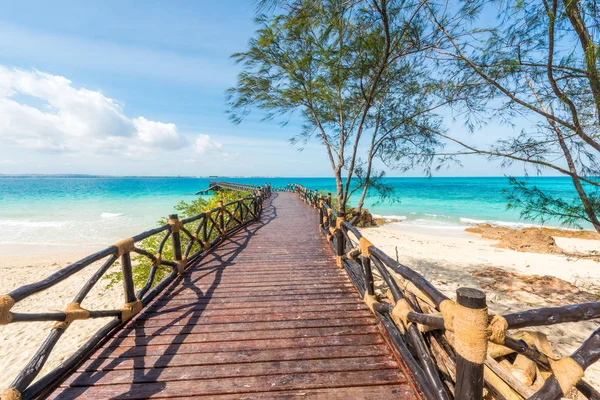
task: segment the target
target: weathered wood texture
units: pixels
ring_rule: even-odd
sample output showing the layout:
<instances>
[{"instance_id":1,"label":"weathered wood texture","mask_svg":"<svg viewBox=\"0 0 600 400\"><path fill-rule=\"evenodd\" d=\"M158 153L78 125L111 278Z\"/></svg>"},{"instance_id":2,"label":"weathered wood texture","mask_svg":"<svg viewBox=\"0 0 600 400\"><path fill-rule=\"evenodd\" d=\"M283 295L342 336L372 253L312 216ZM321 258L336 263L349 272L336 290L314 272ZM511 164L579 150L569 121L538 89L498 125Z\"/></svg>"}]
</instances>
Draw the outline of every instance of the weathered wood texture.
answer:
<instances>
[{"instance_id":1,"label":"weathered wood texture","mask_svg":"<svg viewBox=\"0 0 600 400\"><path fill-rule=\"evenodd\" d=\"M94 353L49 396L53 399L85 398L90 399L124 398L200 397L226 399L324 398L331 399L407 399L416 397L378 328L376 319L367 308L343 271L337 268L332 250L318 230L317 213L292 193L278 193L266 201L261 221L245 228L197 264L188 269L182 279L173 283L120 332Z\"/></svg>"}]
</instances>

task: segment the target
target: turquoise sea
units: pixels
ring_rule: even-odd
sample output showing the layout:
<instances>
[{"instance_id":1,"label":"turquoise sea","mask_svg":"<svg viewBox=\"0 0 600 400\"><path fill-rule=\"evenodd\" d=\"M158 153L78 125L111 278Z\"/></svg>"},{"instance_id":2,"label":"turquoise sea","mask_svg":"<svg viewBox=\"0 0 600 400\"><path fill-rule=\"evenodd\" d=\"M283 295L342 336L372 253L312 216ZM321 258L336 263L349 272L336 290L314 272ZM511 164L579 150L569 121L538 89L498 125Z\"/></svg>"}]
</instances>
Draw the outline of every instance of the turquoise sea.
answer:
<instances>
[{"instance_id":1,"label":"turquoise sea","mask_svg":"<svg viewBox=\"0 0 600 400\"><path fill-rule=\"evenodd\" d=\"M103 246L155 226L156 221L174 211L172 207L181 200L192 200L196 191L207 188L209 178L177 177L107 177L85 176L0 176L0 245L27 244L66 246L78 245ZM506 201L501 189L507 188L507 179L503 177L413 178L386 178L396 191L396 202L379 203L376 198L368 198L367 205L372 213L382 216L391 216L405 220L402 224L408 224L439 229L454 229L461 226L487 221L502 225L516 226L530 223L520 220L517 211L506 211ZM231 178L221 177L218 179L251 184L262 184L269 181L273 186L286 186L289 182L298 183L310 188L334 192L334 181L330 178ZM575 194L569 179L561 177L537 177L528 179L536 185L565 198L573 198Z\"/></svg>"}]
</instances>

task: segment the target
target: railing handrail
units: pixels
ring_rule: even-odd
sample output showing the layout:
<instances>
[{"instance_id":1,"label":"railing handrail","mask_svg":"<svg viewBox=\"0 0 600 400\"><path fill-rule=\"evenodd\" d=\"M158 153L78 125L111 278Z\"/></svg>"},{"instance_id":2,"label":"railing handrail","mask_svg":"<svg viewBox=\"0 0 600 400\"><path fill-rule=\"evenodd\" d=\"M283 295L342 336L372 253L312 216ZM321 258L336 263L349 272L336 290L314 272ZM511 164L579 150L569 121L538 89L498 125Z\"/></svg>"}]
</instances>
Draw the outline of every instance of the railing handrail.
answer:
<instances>
[{"instance_id":1,"label":"railing handrail","mask_svg":"<svg viewBox=\"0 0 600 400\"><path fill-rule=\"evenodd\" d=\"M107 335L122 326L133 317L159 293L178 276L182 275L190 264L200 259L210 250L244 226L259 219L262 212L262 202L271 195L271 187L267 185L253 187L251 196L224 203L220 201L218 206L180 221L177 214L170 214L168 223L133 236L83 258L52 274L43 280L19 287L0 297L0 325L32 321L56 321L47 337L28 364L2 394L2 398L35 398L67 373ZM17 313L11 311L15 304L34 294L52 287L94 263L107 259L84 285L63 312L33 313ZM58 367L33 383L62 334L74 320L113 317L108 323L101 328L82 346ZM121 309L101 310L88 310L81 307L82 302L93 287L119 258L123 275L125 304ZM152 263L146 283L136 294L133 280L131 256L132 252L149 259ZM135 245L142 241L163 232L164 236L154 254ZM160 266L171 267L171 272L153 287L156 272ZM162 255L169 237L172 241L173 255L172 260L164 259ZM185 226L194 222L199 222L193 233ZM184 250L181 232L188 243ZM199 249L190 254L197 243Z\"/></svg>"},{"instance_id":2,"label":"railing handrail","mask_svg":"<svg viewBox=\"0 0 600 400\"><path fill-rule=\"evenodd\" d=\"M338 266L347 270L366 303L375 315L379 317L397 349L425 395L429 399L448 399L449 394L440 378L436 364L429 354L434 354L420 330L428 331L444 329L454 333L454 349L456 353L456 383L454 399L468 398L479 399L483 397L484 368L489 368L493 374L503 374L487 353L488 342L498 345L527 358L534 368L544 368L553 373L536 393L520 388L519 395L533 399L557 399L574 387L589 397L598 396L598 392L590 385L581 379L586 368L600 359L600 329L596 330L571 356L555 360L521 340L517 340L508 335L508 330L528 327L589 320L600 317L600 302L537 309L501 315L489 315L485 303L485 293L477 289L459 288L456 303L450 299L416 271L390 257L366 239L344 216L331 209L331 195L325 197L300 185L293 185L293 189L307 203L319 211L319 225L335 252ZM382 278L390 293L389 303L379 301L375 294L373 275L373 266ZM429 335L430 343L437 343L435 354L452 359L434 336ZM391 271L399 275L406 281L401 288Z\"/></svg>"}]
</instances>

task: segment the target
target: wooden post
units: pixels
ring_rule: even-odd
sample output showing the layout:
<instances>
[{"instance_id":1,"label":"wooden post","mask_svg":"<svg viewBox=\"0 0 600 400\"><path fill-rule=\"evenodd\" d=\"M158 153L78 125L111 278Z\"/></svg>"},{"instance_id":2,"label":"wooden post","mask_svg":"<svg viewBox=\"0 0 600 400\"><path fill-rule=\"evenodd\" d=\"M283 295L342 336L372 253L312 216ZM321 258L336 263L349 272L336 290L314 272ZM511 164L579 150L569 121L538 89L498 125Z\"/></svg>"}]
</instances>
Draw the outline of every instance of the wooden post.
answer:
<instances>
[{"instance_id":1,"label":"wooden post","mask_svg":"<svg viewBox=\"0 0 600 400\"><path fill-rule=\"evenodd\" d=\"M364 274L365 285L367 293L371 296L375 294L374 290L373 275L372 276L371 262L370 258L367 256L362 255L361 258Z\"/></svg>"},{"instance_id":2,"label":"wooden post","mask_svg":"<svg viewBox=\"0 0 600 400\"><path fill-rule=\"evenodd\" d=\"M326 203L327 201L327 205L331 208L332 198L332 194L330 193L328 193Z\"/></svg>"},{"instance_id":3,"label":"wooden post","mask_svg":"<svg viewBox=\"0 0 600 400\"><path fill-rule=\"evenodd\" d=\"M244 201L243 198L239 200L240 218L240 219L243 225L244 222L244 214L243 201Z\"/></svg>"},{"instance_id":4,"label":"wooden post","mask_svg":"<svg viewBox=\"0 0 600 400\"><path fill-rule=\"evenodd\" d=\"M133 279L132 274L132 267L130 253L126 251L121 257L121 267L123 278L124 295L126 303L134 302L136 299Z\"/></svg>"},{"instance_id":5,"label":"wooden post","mask_svg":"<svg viewBox=\"0 0 600 400\"><path fill-rule=\"evenodd\" d=\"M345 215L341 210L337 215L336 224L335 236L336 244L336 254L337 264L339 268L343 268L343 264L342 257L344 253L345 248L344 243L344 237L341 229L340 222L344 221Z\"/></svg>"},{"instance_id":6,"label":"wooden post","mask_svg":"<svg viewBox=\"0 0 600 400\"><path fill-rule=\"evenodd\" d=\"M205 216L202 223L202 240L203 244L205 244L209 243L208 231L208 227L209 219L210 219L208 214L205 214Z\"/></svg>"},{"instance_id":7,"label":"wooden post","mask_svg":"<svg viewBox=\"0 0 600 400\"><path fill-rule=\"evenodd\" d=\"M323 205L324 200L323 199L319 199L318 201L319 217L319 227L322 229L326 229L326 227L324 225L324 219L325 213Z\"/></svg>"},{"instance_id":8,"label":"wooden post","mask_svg":"<svg viewBox=\"0 0 600 400\"><path fill-rule=\"evenodd\" d=\"M180 234L179 229L173 229L173 225L171 225L172 229L172 242L174 257L175 261L181 261L182 259L181 245ZM170 222L179 222L178 215L176 214L172 214L168 216Z\"/></svg>"},{"instance_id":9,"label":"wooden post","mask_svg":"<svg viewBox=\"0 0 600 400\"><path fill-rule=\"evenodd\" d=\"M253 195L253 197L252 206L254 211L255 219L258 220L258 197L255 195Z\"/></svg>"},{"instance_id":10,"label":"wooden post","mask_svg":"<svg viewBox=\"0 0 600 400\"><path fill-rule=\"evenodd\" d=\"M484 361L487 350L487 338L482 344L480 340L464 340L457 350L456 361L456 378L455 399L478 400L483 398L484 375L484 362L479 362L479 355L483 354ZM458 305L470 310L487 310L485 293L480 290L472 288L459 288L457 291L457 301ZM464 327L467 335L476 334L475 329L487 329L487 324L485 321L484 326L469 326L469 321L459 315L454 316L455 338L455 349L457 346L458 335L462 333L457 332L457 327ZM477 352L477 356L472 355Z\"/></svg>"},{"instance_id":11,"label":"wooden post","mask_svg":"<svg viewBox=\"0 0 600 400\"><path fill-rule=\"evenodd\" d=\"M224 238L225 232L224 212L224 205L223 201L218 201L218 205L220 209L219 212L218 220L219 226L220 235Z\"/></svg>"}]
</instances>

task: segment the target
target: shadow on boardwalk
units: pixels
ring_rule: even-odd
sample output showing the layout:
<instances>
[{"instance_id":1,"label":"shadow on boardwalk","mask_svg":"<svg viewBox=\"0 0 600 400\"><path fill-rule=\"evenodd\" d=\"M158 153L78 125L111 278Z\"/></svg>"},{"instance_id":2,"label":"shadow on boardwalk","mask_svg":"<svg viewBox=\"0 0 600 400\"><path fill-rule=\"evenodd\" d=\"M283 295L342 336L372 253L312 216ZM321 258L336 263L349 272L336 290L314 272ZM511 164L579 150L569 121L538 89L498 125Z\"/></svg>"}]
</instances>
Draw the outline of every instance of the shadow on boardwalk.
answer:
<instances>
[{"instance_id":1,"label":"shadow on boardwalk","mask_svg":"<svg viewBox=\"0 0 600 400\"><path fill-rule=\"evenodd\" d=\"M108 342L105 349L98 354L95 361L86 366L86 371L95 371L91 374L82 375L72 381L71 386L86 385L78 387L75 393L70 392L69 397L78 396L85 396L86 391L121 363L129 359L133 359L134 378L131 384L146 382L157 382L164 370L190 333L190 328L197 323L210 302L214 292L220 283L224 271L230 266L235 265L237 257L247 248L254 235L277 217L277 210L273 203L278 194L274 193L264 205L262 216L258 223L252 223L244 227L232 237L226 240L202 259L190 267L183 276L177 279L145 309L152 309L157 302L168 301L187 289L192 290L199 301L167 308L160 310L164 312L181 311L181 315L168 322L161 328L152 332L152 336L145 336L146 329L145 325L149 319L143 319L143 313L129 324L118 336ZM168 333L173 336L173 341L159 358L151 365L144 365L145 354L140 354L140 349L144 349L163 333L179 327L176 333ZM135 332L135 345L104 366L100 371L96 371L128 337L131 332ZM214 279L207 291L202 291L195 283L214 273ZM192 279L192 272L202 270L207 272ZM124 392L118 396L125 398L133 393ZM158 393L163 389L158 385L153 392ZM144 393L150 397L153 393Z\"/></svg>"},{"instance_id":2,"label":"shadow on boardwalk","mask_svg":"<svg viewBox=\"0 0 600 400\"><path fill-rule=\"evenodd\" d=\"M169 397L186 398L197 396L223 399L256 398L260 399L301 398L325 398L330 399L365 398L414 399L414 394L393 353L378 328L376 318L365 305L345 271L338 269L329 243L318 227L318 213L292 193L275 194L265 203L261 220L244 228L186 271L184 277L173 283L122 331L108 341L48 397L66 399L78 397L89 399Z\"/></svg>"}]
</instances>

